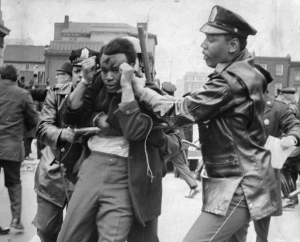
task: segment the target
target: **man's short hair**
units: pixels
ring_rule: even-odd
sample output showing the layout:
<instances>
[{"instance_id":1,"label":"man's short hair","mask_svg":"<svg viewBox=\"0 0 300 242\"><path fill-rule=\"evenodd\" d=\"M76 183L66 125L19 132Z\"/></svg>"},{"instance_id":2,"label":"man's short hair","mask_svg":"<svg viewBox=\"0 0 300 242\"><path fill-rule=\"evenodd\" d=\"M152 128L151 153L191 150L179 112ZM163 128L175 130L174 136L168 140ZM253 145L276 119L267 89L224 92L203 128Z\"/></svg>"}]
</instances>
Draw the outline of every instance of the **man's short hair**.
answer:
<instances>
[{"instance_id":1,"label":"man's short hair","mask_svg":"<svg viewBox=\"0 0 300 242\"><path fill-rule=\"evenodd\" d=\"M37 74L34 74L33 77L37 77Z\"/></svg>"},{"instance_id":2,"label":"man's short hair","mask_svg":"<svg viewBox=\"0 0 300 242\"><path fill-rule=\"evenodd\" d=\"M103 53L103 54L108 55L121 54L119 53L125 54L126 58L127 58L128 64L135 64L137 55L133 45L129 40L122 38L117 38L112 40L109 43L103 47L102 52L100 50L100 55Z\"/></svg>"},{"instance_id":3,"label":"man's short hair","mask_svg":"<svg viewBox=\"0 0 300 242\"><path fill-rule=\"evenodd\" d=\"M244 50L246 48L247 44L247 38L244 38L238 35L232 34L225 34L225 39L227 42L235 38L237 38L239 40L240 46L240 51Z\"/></svg>"},{"instance_id":4,"label":"man's short hair","mask_svg":"<svg viewBox=\"0 0 300 242\"><path fill-rule=\"evenodd\" d=\"M15 82L16 80L17 82L18 76L18 72L16 68L12 65L4 65L0 67L0 71L1 79L5 79L10 80Z\"/></svg>"}]
</instances>

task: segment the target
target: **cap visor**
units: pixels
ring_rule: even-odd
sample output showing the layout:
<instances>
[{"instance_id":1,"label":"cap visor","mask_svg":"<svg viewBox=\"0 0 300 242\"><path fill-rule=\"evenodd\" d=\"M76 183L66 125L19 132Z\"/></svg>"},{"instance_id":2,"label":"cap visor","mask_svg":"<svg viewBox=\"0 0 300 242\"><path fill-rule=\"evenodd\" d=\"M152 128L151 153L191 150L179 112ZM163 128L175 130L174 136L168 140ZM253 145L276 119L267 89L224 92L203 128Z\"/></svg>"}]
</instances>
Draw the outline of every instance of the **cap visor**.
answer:
<instances>
[{"instance_id":1,"label":"cap visor","mask_svg":"<svg viewBox=\"0 0 300 242\"><path fill-rule=\"evenodd\" d=\"M204 33L211 34L228 34L228 31L223 30L212 26L207 24L207 23L202 27L201 26L200 31Z\"/></svg>"}]
</instances>

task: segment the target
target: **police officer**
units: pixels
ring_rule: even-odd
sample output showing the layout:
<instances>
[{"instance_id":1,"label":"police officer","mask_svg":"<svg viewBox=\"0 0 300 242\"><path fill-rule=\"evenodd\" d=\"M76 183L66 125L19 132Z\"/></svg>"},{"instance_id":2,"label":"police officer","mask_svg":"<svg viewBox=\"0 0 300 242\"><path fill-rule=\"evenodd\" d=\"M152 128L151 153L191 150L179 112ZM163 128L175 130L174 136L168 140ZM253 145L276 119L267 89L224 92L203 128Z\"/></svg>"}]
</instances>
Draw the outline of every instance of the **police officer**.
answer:
<instances>
[{"instance_id":1,"label":"police officer","mask_svg":"<svg viewBox=\"0 0 300 242\"><path fill-rule=\"evenodd\" d=\"M56 85L49 90L45 99L43 108L40 115L40 121L37 130L37 139L48 146L43 150L41 159L36 171L35 178L35 190L37 194L37 213L34 220L34 224L37 228L37 233L42 242L56 242L63 220L63 210L67 204L73 190L76 176L66 178L66 171L59 163L67 154L70 155L77 151L68 147L75 147L75 143L72 144L75 135L72 129L66 127L61 118L62 114L62 109L66 96L70 94L75 88L82 78L81 64L84 59L93 56L98 56L98 52L85 48L72 51L69 59L72 64L72 72L71 74L72 82L68 82L62 85ZM58 72L62 72L61 67Z\"/></svg>"},{"instance_id":2,"label":"police officer","mask_svg":"<svg viewBox=\"0 0 300 242\"><path fill-rule=\"evenodd\" d=\"M190 93L192 94L175 102L163 96L158 95L148 88L144 88L143 79L133 78L133 86L141 101L145 103L161 118L173 127L178 127L196 123L199 127L200 139L205 169L202 173L203 201L202 212L184 239L183 242L206 241L239 241L238 238L246 233L244 226L248 226L250 219L258 220L271 215L278 208L278 202L273 195L276 191L275 175L271 165L271 153L263 147L267 138L264 135L263 112L265 107L263 94L266 81L264 76L254 68L254 59L246 49L248 35L255 35L257 31L239 15L220 6L213 6L208 22L199 30L207 36L202 44L204 59L209 67L216 68L203 88Z\"/></svg>"},{"instance_id":3,"label":"police officer","mask_svg":"<svg viewBox=\"0 0 300 242\"><path fill-rule=\"evenodd\" d=\"M58 84L63 84L71 81L72 74L72 70L73 68L71 63L70 62L66 62L58 69L57 70L56 77L55 77Z\"/></svg>"},{"instance_id":4,"label":"police officer","mask_svg":"<svg viewBox=\"0 0 300 242\"><path fill-rule=\"evenodd\" d=\"M270 135L274 137L279 138L283 137L281 141L282 148L288 148L291 146L299 144L300 138L300 121L294 116L292 111L287 104L281 101L275 100L266 91L265 96L265 106L263 120L264 124L266 128L266 134L267 138ZM257 236L256 242L267 242L269 228L270 222L270 217L266 217L262 219L254 221L254 225ZM274 169L276 177L277 189L277 198L280 205L276 211L271 216L282 216L281 191L281 182L284 178L280 170ZM265 76L268 83L272 83L273 79L268 71L257 65L255 67ZM285 187L286 182L284 182L282 187Z\"/></svg>"}]
</instances>

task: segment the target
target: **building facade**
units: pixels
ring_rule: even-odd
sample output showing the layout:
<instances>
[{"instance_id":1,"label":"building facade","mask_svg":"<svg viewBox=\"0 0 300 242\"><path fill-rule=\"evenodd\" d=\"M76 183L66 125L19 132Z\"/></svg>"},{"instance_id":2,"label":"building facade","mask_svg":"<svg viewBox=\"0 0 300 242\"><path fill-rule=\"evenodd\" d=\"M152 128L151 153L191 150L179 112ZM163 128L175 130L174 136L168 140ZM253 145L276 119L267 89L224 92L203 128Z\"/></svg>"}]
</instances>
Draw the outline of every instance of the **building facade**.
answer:
<instances>
[{"instance_id":1,"label":"building facade","mask_svg":"<svg viewBox=\"0 0 300 242\"><path fill-rule=\"evenodd\" d=\"M298 93L300 94L300 62L292 62L290 63L289 80L289 86L294 86L296 88Z\"/></svg>"},{"instance_id":2,"label":"building facade","mask_svg":"<svg viewBox=\"0 0 300 242\"><path fill-rule=\"evenodd\" d=\"M54 40L50 42L49 50L48 48L45 53L46 75L46 79L48 79L51 85L56 83L55 77L56 71L64 62L69 61L68 58L72 50L86 47L96 51L100 50L102 46L106 44L111 40L118 37L131 36L138 38L138 33L137 28L127 24L117 23L91 23L69 22L69 16L65 16L64 23L55 23L54 28ZM149 32L147 43L147 50L151 68L153 71L154 65L155 48L157 44L157 37Z\"/></svg>"},{"instance_id":3,"label":"building facade","mask_svg":"<svg viewBox=\"0 0 300 242\"><path fill-rule=\"evenodd\" d=\"M9 34L10 30L4 26L4 21L2 19L1 2L1 0L0 1L0 65L3 65L4 60L3 57L4 40L4 37Z\"/></svg>"},{"instance_id":4,"label":"building facade","mask_svg":"<svg viewBox=\"0 0 300 242\"><path fill-rule=\"evenodd\" d=\"M258 64L269 72L273 78L273 82L268 85L268 90L270 95L275 96L276 96L277 90L278 89L280 89L284 87L293 86L293 85L294 84L289 82L290 70L291 62L291 58L290 56L284 57L271 57L255 56L255 63Z\"/></svg>"},{"instance_id":5,"label":"building facade","mask_svg":"<svg viewBox=\"0 0 300 242\"><path fill-rule=\"evenodd\" d=\"M176 82L176 84L177 90L175 94L177 97L181 97L185 94L189 92L192 92L199 89L205 84L208 79L208 75L207 73L197 72L187 72L183 77L183 79L178 79Z\"/></svg>"},{"instance_id":6,"label":"building facade","mask_svg":"<svg viewBox=\"0 0 300 242\"><path fill-rule=\"evenodd\" d=\"M28 84L33 77L33 73L38 75L38 82L41 86L45 85L45 56L44 54L47 46L20 45L6 45L4 52L4 64L11 64L15 66L19 71L21 76L25 76L25 84Z\"/></svg>"}]
</instances>

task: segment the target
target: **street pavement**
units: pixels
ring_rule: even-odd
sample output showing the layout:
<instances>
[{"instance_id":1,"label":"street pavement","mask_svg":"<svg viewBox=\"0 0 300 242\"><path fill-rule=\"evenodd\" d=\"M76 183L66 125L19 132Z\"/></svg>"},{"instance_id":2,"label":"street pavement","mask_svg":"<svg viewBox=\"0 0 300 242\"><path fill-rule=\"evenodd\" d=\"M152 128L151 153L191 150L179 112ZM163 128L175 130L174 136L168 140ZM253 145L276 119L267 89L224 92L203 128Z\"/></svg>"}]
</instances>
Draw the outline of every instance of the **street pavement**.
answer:
<instances>
[{"instance_id":1,"label":"street pavement","mask_svg":"<svg viewBox=\"0 0 300 242\"><path fill-rule=\"evenodd\" d=\"M174 178L174 174L170 171L163 180L163 195L162 214L159 219L159 224L158 231L161 242L181 242L191 226L201 212L202 200L201 193L191 200L183 197L189 193L189 188L185 182L179 178ZM10 234L0 236L0 242L40 242L36 234L36 230L32 223L36 212L36 195L34 191L34 169L38 161L36 159L32 161L25 161L23 165L21 174L23 189L23 194L22 221L26 230L22 233L11 232ZM282 217L273 217L271 221L271 226L269 234L269 242L300 242L300 205L294 209L286 209ZM4 227L9 226L11 220L10 205L7 191L4 185L3 171L0 175L0 226ZM248 231L247 242L255 242L255 234L252 223ZM300 182L297 186L300 187Z\"/></svg>"}]
</instances>

